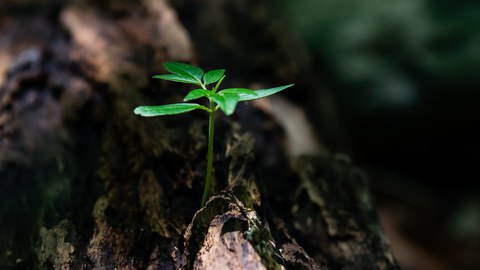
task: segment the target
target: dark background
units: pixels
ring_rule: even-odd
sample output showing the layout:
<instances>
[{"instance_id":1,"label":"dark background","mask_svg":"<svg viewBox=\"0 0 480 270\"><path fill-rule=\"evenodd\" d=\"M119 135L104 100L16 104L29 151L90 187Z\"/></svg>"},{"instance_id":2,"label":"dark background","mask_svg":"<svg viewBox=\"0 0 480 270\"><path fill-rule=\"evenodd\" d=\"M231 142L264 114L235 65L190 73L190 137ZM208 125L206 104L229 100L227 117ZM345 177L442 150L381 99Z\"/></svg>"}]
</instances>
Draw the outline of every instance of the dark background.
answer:
<instances>
[{"instance_id":1,"label":"dark background","mask_svg":"<svg viewBox=\"0 0 480 270\"><path fill-rule=\"evenodd\" d=\"M480 246L480 188L478 173L480 166L479 120L480 112L480 3L476 1L430 1L426 0L388 1L356 1L352 0L332 1L300 1L282 0L277 7L282 17L290 23L291 29L306 45L311 56L310 61L316 67L318 82L335 97L342 137L334 136L325 139L332 150L350 153L356 162L362 165L371 176L381 216L388 233L391 225L404 239L400 240L391 235L392 244L398 258L406 269L439 269L435 261L468 261ZM318 131L322 135L322 124L315 120L314 110L310 110L310 116ZM464 265L468 269L477 267Z\"/></svg>"}]
</instances>

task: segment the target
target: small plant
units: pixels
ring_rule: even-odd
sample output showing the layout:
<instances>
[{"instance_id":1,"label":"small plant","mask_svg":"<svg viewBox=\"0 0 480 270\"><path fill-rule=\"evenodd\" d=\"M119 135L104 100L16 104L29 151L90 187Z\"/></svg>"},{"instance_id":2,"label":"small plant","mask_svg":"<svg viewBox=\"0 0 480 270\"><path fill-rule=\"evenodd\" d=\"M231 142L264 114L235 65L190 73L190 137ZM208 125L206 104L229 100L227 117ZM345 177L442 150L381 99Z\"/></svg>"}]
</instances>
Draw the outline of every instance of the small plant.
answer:
<instances>
[{"instance_id":1,"label":"small plant","mask_svg":"<svg viewBox=\"0 0 480 270\"><path fill-rule=\"evenodd\" d=\"M238 102L259 99L272 95L292 86L292 84L272 88L253 91L254 90L243 88L229 88L218 91L220 86L225 76L225 69L220 69L212 70L205 73L201 68L182 63L174 62L166 62L163 67L172 74L156 75L152 77L154 78L183 83L190 84L200 87L191 91L185 96L184 101L190 101L204 97L209 100L209 108L196 103L179 103L156 106L140 106L134 109L134 113L145 117L180 114L198 109L203 110L209 113L209 126L208 139L207 162L207 168L205 180L205 185L201 205L203 207L208 199L209 195L212 178L213 156L213 145L215 121L215 112L220 109L228 116L232 115ZM207 86L215 83L214 87L209 90Z\"/></svg>"}]
</instances>

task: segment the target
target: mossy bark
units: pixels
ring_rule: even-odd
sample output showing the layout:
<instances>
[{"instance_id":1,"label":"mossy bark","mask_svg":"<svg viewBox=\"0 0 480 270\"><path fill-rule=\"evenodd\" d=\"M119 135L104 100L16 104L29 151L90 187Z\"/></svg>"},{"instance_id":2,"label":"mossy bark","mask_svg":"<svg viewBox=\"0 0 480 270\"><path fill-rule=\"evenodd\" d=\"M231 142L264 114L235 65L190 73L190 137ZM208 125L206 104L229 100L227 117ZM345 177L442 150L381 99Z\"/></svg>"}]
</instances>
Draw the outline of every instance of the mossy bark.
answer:
<instances>
[{"instance_id":1,"label":"mossy bark","mask_svg":"<svg viewBox=\"0 0 480 270\"><path fill-rule=\"evenodd\" d=\"M194 49L195 43L168 1L71 1L44 6L34 1L33 8L45 9L45 14L17 9L15 1L5 1L5 10L23 14L13 19L2 12L0 35L9 39L0 45L0 54L8 55L0 70L8 74L1 79L0 106L0 168L2 200L1 215L2 220L0 265L4 268L45 269L398 269L379 224L369 197L366 179L361 172L347 161L319 153L300 157L289 156L282 142L286 136L278 122L267 112L253 106L240 107L238 114L232 121L219 116L215 146L213 195L204 208L199 209L204 179L206 148L207 115L202 112L152 119L139 118L132 113L134 106L149 104L163 104L180 100L186 89L181 85L148 80L150 76L162 70L161 63L170 60L198 63ZM269 67L272 83L280 82L274 67ZM176 9L184 14L187 9L177 2ZM281 56L285 48L274 51ZM241 21L247 25L255 22Z\"/></svg>"}]
</instances>

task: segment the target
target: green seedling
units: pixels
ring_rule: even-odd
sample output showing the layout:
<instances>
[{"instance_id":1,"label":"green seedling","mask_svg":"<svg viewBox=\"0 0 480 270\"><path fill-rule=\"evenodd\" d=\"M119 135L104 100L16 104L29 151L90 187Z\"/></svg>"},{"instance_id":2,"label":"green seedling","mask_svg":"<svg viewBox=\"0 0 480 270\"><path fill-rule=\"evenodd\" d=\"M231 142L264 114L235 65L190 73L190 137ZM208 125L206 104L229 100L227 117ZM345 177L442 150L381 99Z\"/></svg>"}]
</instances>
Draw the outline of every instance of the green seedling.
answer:
<instances>
[{"instance_id":1,"label":"green seedling","mask_svg":"<svg viewBox=\"0 0 480 270\"><path fill-rule=\"evenodd\" d=\"M209 115L208 147L207 152L207 167L204 190L202 198L201 205L203 207L208 199L212 180L213 158L213 145L215 121L215 114L220 108L228 117L234 113L237 103L241 101L248 101L263 98L279 92L294 85L292 84L267 89L255 90L244 88L230 88L219 90L220 85L225 77L225 69L220 69L212 70L205 73L201 68L182 63L174 62L166 62L163 67L172 74L156 75L153 78L195 85L197 87L186 95L183 101L189 101L201 98L207 98L209 102L209 107L204 106L196 103L179 103L156 106L140 106L134 109L134 113L145 117L180 114L198 109L206 111ZM206 86L215 84L210 90Z\"/></svg>"}]
</instances>

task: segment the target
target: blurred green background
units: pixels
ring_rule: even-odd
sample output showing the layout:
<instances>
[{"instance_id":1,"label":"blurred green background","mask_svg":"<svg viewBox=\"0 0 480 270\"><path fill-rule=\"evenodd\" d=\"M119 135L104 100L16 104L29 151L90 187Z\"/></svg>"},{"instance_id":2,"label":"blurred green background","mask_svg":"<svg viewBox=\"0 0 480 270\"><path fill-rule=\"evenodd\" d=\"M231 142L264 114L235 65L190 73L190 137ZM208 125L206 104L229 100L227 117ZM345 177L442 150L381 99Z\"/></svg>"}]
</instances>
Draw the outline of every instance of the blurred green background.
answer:
<instances>
[{"instance_id":1,"label":"blurred green background","mask_svg":"<svg viewBox=\"0 0 480 270\"><path fill-rule=\"evenodd\" d=\"M307 46L319 81L336 99L343 131L347 139L335 145L334 151L344 151L353 155L355 161L366 168L372 178L382 219L393 224L393 228L422 248L430 259L441 261L442 268L408 256L408 248L392 235L394 248L405 269L478 269L478 259L473 260L467 255L478 254L480 246L480 186L478 172L480 168L480 88L480 1L418 0L386 1L378 0L357 1L353 0L280 0L271 2L272 6L277 5L283 20L289 21L293 31Z\"/></svg>"}]
</instances>

